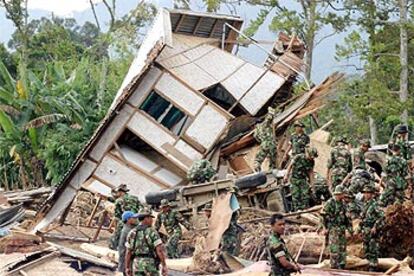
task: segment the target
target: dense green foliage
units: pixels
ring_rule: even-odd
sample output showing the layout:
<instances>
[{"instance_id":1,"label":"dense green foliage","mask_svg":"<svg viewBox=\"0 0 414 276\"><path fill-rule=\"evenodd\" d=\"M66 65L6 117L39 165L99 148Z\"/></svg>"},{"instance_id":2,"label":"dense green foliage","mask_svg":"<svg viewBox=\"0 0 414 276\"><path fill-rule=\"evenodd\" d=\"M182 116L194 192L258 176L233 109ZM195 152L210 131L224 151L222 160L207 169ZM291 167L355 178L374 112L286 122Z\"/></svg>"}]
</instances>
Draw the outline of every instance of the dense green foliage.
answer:
<instances>
[{"instance_id":1,"label":"dense green foliage","mask_svg":"<svg viewBox=\"0 0 414 276\"><path fill-rule=\"evenodd\" d=\"M10 2L1 1L6 8L7 17L14 22L16 30L7 45L0 44L0 187L13 188L21 187L26 188L58 183L82 148L89 139L106 113L128 69L133 56L139 45L138 31L148 25L155 16L156 11L155 6L143 3L124 16L114 19L108 31L104 32L95 24L90 22L80 25L73 19L51 18L44 18L28 21L24 1L17 0Z\"/></svg>"}]
</instances>

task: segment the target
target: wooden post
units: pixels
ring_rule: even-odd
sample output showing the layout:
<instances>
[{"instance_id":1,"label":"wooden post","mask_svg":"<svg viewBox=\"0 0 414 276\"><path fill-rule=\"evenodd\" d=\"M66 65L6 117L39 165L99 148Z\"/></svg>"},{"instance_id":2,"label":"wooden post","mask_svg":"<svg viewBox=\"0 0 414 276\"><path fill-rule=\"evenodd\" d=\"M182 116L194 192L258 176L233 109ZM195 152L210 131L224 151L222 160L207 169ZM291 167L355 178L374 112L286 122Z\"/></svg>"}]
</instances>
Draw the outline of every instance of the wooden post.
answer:
<instances>
[{"instance_id":1,"label":"wooden post","mask_svg":"<svg viewBox=\"0 0 414 276\"><path fill-rule=\"evenodd\" d=\"M92 240L92 242L96 242L97 239L104 223L106 215L107 215L107 211L105 210L101 215L99 222L98 228Z\"/></svg>"},{"instance_id":2,"label":"wooden post","mask_svg":"<svg viewBox=\"0 0 414 276\"><path fill-rule=\"evenodd\" d=\"M102 200L102 198L99 194L99 197L93 209L89 219L88 218L87 226L90 226L94 217L99 206Z\"/></svg>"}]
</instances>

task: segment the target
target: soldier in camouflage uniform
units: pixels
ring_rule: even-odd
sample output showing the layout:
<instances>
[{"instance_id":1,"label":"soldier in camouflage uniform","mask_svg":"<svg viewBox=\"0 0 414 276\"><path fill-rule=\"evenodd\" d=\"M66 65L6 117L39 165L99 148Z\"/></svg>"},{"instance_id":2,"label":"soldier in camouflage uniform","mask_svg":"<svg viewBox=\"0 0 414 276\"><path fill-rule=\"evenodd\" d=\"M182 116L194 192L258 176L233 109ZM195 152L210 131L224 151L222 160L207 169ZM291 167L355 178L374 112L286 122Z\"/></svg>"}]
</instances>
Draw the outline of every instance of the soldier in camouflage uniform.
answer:
<instances>
[{"instance_id":1,"label":"soldier in camouflage uniform","mask_svg":"<svg viewBox=\"0 0 414 276\"><path fill-rule=\"evenodd\" d=\"M371 174L367 171L366 170L357 168L352 172L352 176L349 184L345 183L346 187L347 185L350 192L352 196L354 196L363 190L363 187L369 184L373 181Z\"/></svg>"},{"instance_id":2,"label":"soldier in camouflage uniform","mask_svg":"<svg viewBox=\"0 0 414 276\"><path fill-rule=\"evenodd\" d=\"M182 235L182 231L180 225L181 224L187 228L187 229L191 229L191 225L187 222L179 212L172 210L169 201L163 198L160 205L161 211L158 215L155 224L155 228L158 232L163 224L168 236L166 244L167 253L169 258L179 258L180 254L178 246L178 243Z\"/></svg>"},{"instance_id":3,"label":"soldier in camouflage uniform","mask_svg":"<svg viewBox=\"0 0 414 276\"><path fill-rule=\"evenodd\" d=\"M213 167L210 162L210 161L204 159L200 159L202 160L195 161L190 168L187 174L187 179L193 183L191 184L199 184L207 182L211 180L216 173L215 169Z\"/></svg>"},{"instance_id":4,"label":"soldier in camouflage uniform","mask_svg":"<svg viewBox=\"0 0 414 276\"><path fill-rule=\"evenodd\" d=\"M392 147L392 155L387 161L384 174L383 179L385 183L385 188L380 198L381 205L385 207L396 202L401 203L404 201L404 194L407 187L407 183L406 178L408 175L408 168L407 161L400 155L401 151L400 146L395 143Z\"/></svg>"},{"instance_id":5,"label":"soldier in camouflage uniform","mask_svg":"<svg viewBox=\"0 0 414 276\"><path fill-rule=\"evenodd\" d=\"M140 212L139 217L140 224L128 234L126 245L127 250L126 254L125 269L127 276L159 276L159 263L162 267L162 276L168 276L168 271L165 260L165 250L161 239L158 233L150 226L152 226L154 215L153 217L149 211L145 210Z\"/></svg>"},{"instance_id":6,"label":"soldier in camouflage uniform","mask_svg":"<svg viewBox=\"0 0 414 276\"><path fill-rule=\"evenodd\" d=\"M381 230L384 224L384 213L379 206L375 198L376 189L375 189L374 185L368 185L363 188L364 198L364 207L362 213L362 220L358 228L358 232L361 232L363 236L363 242L365 257L369 262L369 270L374 272L378 264L379 248L378 244Z\"/></svg>"},{"instance_id":7,"label":"soldier in camouflage uniform","mask_svg":"<svg viewBox=\"0 0 414 276\"><path fill-rule=\"evenodd\" d=\"M300 272L301 268L299 264L296 263L289 252L283 239L280 235L283 235L285 230L285 222L281 214L274 214L270 220L270 224L272 228L272 232L268 239L266 243L266 247L269 263L272 269L271 274L273 276L288 276L295 272Z\"/></svg>"},{"instance_id":8,"label":"soldier in camouflage uniform","mask_svg":"<svg viewBox=\"0 0 414 276\"><path fill-rule=\"evenodd\" d=\"M352 235L352 226L351 221L347 215L347 210L346 206L344 202L344 194L342 185L337 185L333 194L333 197L326 202L323 208L322 214L323 218L323 222L325 229L325 234L329 235L330 264L331 268L340 269L344 269L346 264L346 245L347 243L345 233L347 229Z\"/></svg>"},{"instance_id":9,"label":"soldier in camouflage uniform","mask_svg":"<svg viewBox=\"0 0 414 276\"><path fill-rule=\"evenodd\" d=\"M398 125L396 128L396 137L390 141L391 146L392 145L397 145L400 147L401 151L401 157L405 159L407 161L411 160L412 155L411 148L408 142L408 129L406 125Z\"/></svg>"},{"instance_id":10,"label":"soldier in camouflage uniform","mask_svg":"<svg viewBox=\"0 0 414 276\"><path fill-rule=\"evenodd\" d=\"M360 206L357 201L357 200L354 195L345 188L344 191L344 200L347 210L347 215L351 220L359 218L361 214L361 210Z\"/></svg>"},{"instance_id":11,"label":"soldier in camouflage uniform","mask_svg":"<svg viewBox=\"0 0 414 276\"><path fill-rule=\"evenodd\" d=\"M354 150L352 156L352 161L353 169L361 169L366 170L368 169L366 163L365 157L365 153L369 150L370 146L370 141L366 139L363 139L360 143L360 147Z\"/></svg>"},{"instance_id":12,"label":"soldier in camouflage uniform","mask_svg":"<svg viewBox=\"0 0 414 276\"><path fill-rule=\"evenodd\" d=\"M310 207L311 191L311 186L313 186L313 180L314 174L313 170L314 166L314 159L318 156L316 148L307 148L305 153L301 153L294 156L292 161L289 166L285 177L285 181L287 181L290 174L290 189L292 197L292 210L295 211L299 210L303 210Z\"/></svg>"},{"instance_id":13,"label":"soldier in camouflage uniform","mask_svg":"<svg viewBox=\"0 0 414 276\"><path fill-rule=\"evenodd\" d=\"M327 201L330 197L331 199L331 193L329 190L326 179L321 175L319 173L315 173L315 182L313 186L313 197L316 205L317 204L322 204L320 203Z\"/></svg>"},{"instance_id":14,"label":"soldier in camouflage uniform","mask_svg":"<svg viewBox=\"0 0 414 276\"><path fill-rule=\"evenodd\" d=\"M339 137L336 142L336 146L331 150L330 157L328 161L328 183L331 186L331 190L335 190L336 186L341 184L347 175L351 172L352 168L352 159L351 154L347 146L347 140L343 137Z\"/></svg>"},{"instance_id":15,"label":"soldier in camouflage uniform","mask_svg":"<svg viewBox=\"0 0 414 276\"><path fill-rule=\"evenodd\" d=\"M126 184L122 184L111 191L116 198L115 203L115 212L116 226L115 231L110 240L110 249L116 250L118 246L120 235L122 231L123 225L122 218L122 214L126 211L132 211L133 213L137 213L143 208L142 204L136 196L130 195L128 194L129 190Z\"/></svg>"},{"instance_id":16,"label":"soldier in camouflage uniform","mask_svg":"<svg viewBox=\"0 0 414 276\"><path fill-rule=\"evenodd\" d=\"M260 143L260 148L256 155L255 160L255 171L261 171L261 166L264 160L268 157L269 159L269 168L272 169L276 168L277 154L277 147L276 140L274 136L272 124L275 113L274 109L269 107L268 112L263 122L257 125L254 131L254 136L256 140Z\"/></svg>"},{"instance_id":17,"label":"soldier in camouflage uniform","mask_svg":"<svg viewBox=\"0 0 414 276\"><path fill-rule=\"evenodd\" d=\"M304 127L306 126L302 123L300 122L296 122L292 125L295 127L295 132L291 137L290 142L290 146L288 149L289 152L291 148L292 150L292 156L294 156L298 154L305 153L306 146L307 147L308 147L310 143L310 139L308 135L304 132Z\"/></svg>"}]
</instances>

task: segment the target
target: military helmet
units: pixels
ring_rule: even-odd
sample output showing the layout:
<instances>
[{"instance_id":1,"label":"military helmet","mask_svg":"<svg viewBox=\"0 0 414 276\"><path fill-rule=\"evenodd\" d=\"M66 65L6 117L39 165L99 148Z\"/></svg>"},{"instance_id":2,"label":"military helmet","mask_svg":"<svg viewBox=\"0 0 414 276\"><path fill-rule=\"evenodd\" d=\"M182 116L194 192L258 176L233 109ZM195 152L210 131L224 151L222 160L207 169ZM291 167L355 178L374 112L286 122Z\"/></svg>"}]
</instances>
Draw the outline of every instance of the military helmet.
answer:
<instances>
[{"instance_id":1,"label":"military helmet","mask_svg":"<svg viewBox=\"0 0 414 276\"><path fill-rule=\"evenodd\" d=\"M346 198L353 198L353 196L348 189L344 188L343 191L344 194Z\"/></svg>"},{"instance_id":2,"label":"military helmet","mask_svg":"<svg viewBox=\"0 0 414 276\"><path fill-rule=\"evenodd\" d=\"M298 121L297 121L295 122L294 122L293 126L295 127L299 127L304 128L305 126L302 122Z\"/></svg>"},{"instance_id":3,"label":"military helmet","mask_svg":"<svg viewBox=\"0 0 414 276\"><path fill-rule=\"evenodd\" d=\"M156 216L152 215L152 214L151 210L146 208L142 209L141 209L138 214L138 218L141 219L145 218L146 217L153 217L153 218Z\"/></svg>"},{"instance_id":4,"label":"military helmet","mask_svg":"<svg viewBox=\"0 0 414 276\"><path fill-rule=\"evenodd\" d=\"M160 202L160 207L162 208L163 207L170 206L170 202L166 199L162 199Z\"/></svg>"},{"instance_id":5,"label":"military helmet","mask_svg":"<svg viewBox=\"0 0 414 276\"><path fill-rule=\"evenodd\" d=\"M403 134L408 133L408 127L405 125L399 125L397 128L397 133L399 134Z\"/></svg>"},{"instance_id":6,"label":"military helmet","mask_svg":"<svg viewBox=\"0 0 414 276\"><path fill-rule=\"evenodd\" d=\"M364 146L371 147L371 144L369 139L362 139L360 142L361 145Z\"/></svg>"},{"instance_id":7,"label":"military helmet","mask_svg":"<svg viewBox=\"0 0 414 276\"><path fill-rule=\"evenodd\" d=\"M335 189L333 194L336 195L340 195L344 194L344 187L342 185L338 185Z\"/></svg>"},{"instance_id":8,"label":"military helmet","mask_svg":"<svg viewBox=\"0 0 414 276\"><path fill-rule=\"evenodd\" d=\"M312 147L308 147L307 150L308 155L313 158L314 158L318 157L318 152L316 148Z\"/></svg>"},{"instance_id":9,"label":"military helmet","mask_svg":"<svg viewBox=\"0 0 414 276\"><path fill-rule=\"evenodd\" d=\"M335 142L337 143L341 142L346 144L348 143L348 139L344 136L342 135L337 137Z\"/></svg>"},{"instance_id":10,"label":"military helmet","mask_svg":"<svg viewBox=\"0 0 414 276\"><path fill-rule=\"evenodd\" d=\"M113 190L117 192L119 191L128 192L129 192L129 190L126 184L122 184L120 185Z\"/></svg>"},{"instance_id":11,"label":"military helmet","mask_svg":"<svg viewBox=\"0 0 414 276\"><path fill-rule=\"evenodd\" d=\"M376 193L376 189L374 185L368 184L370 185L366 185L364 186L362 191L364 192L371 193Z\"/></svg>"}]
</instances>

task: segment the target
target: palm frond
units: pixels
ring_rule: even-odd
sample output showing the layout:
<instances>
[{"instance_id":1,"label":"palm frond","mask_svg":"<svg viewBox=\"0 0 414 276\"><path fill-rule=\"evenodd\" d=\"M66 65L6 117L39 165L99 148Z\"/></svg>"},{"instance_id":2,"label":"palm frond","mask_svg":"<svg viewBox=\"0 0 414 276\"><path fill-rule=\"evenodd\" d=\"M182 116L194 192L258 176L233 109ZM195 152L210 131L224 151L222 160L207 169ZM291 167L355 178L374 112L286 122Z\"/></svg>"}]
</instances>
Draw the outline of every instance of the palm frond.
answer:
<instances>
[{"instance_id":1,"label":"palm frond","mask_svg":"<svg viewBox=\"0 0 414 276\"><path fill-rule=\"evenodd\" d=\"M65 119L67 118L67 116L62 114L48 114L50 115L45 115L32 120L26 124L25 123L24 130L26 130L32 128L38 128L48 124L54 123Z\"/></svg>"},{"instance_id":2,"label":"palm frond","mask_svg":"<svg viewBox=\"0 0 414 276\"><path fill-rule=\"evenodd\" d=\"M20 111L13 107L9 105L0 104L0 110L1 110L5 112L10 115L14 116L18 116L22 113Z\"/></svg>"}]
</instances>

